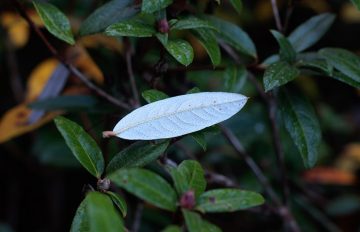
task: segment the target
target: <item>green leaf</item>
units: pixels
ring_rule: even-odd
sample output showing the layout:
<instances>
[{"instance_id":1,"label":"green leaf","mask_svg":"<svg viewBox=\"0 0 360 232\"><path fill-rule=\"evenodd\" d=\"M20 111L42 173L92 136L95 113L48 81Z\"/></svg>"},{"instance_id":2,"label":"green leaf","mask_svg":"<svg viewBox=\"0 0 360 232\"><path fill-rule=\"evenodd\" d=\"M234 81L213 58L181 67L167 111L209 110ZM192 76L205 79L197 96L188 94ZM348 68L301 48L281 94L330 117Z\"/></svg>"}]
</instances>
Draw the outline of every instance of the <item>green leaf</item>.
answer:
<instances>
[{"instance_id":1,"label":"green leaf","mask_svg":"<svg viewBox=\"0 0 360 232\"><path fill-rule=\"evenodd\" d=\"M107 191L106 194L108 194L113 202L120 211L122 213L123 217L126 217L127 213L127 206L126 202L123 198L123 197L116 193L115 192Z\"/></svg>"},{"instance_id":2,"label":"green leaf","mask_svg":"<svg viewBox=\"0 0 360 232\"><path fill-rule=\"evenodd\" d=\"M109 175L109 179L119 186L138 197L160 208L171 211L175 211L176 207L176 203L177 199L176 194L172 187L160 176L150 171L143 169L135 168L130 169L120 169L116 171Z\"/></svg>"},{"instance_id":3,"label":"green leaf","mask_svg":"<svg viewBox=\"0 0 360 232\"><path fill-rule=\"evenodd\" d=\"M190 134L193 139L201 146L204 151L206 151L207 147L206 136L204 132L203 131L200 131Z\"/></svg>"},{"instance_id":4,"label":"green leaf","mask_svg":"<svg viewBox=\"0 0 360 232\"><path fill-rule=\"evenodd\" d=\"M98 103L97 99L91 96L85 95L76 95L68 96L64 95L66 96L59 96L42 100L36 101L30 104L29 103L29 107L33 109L44 110L50 111L59 110L78 111L91 108L96 106L95 105Z\"/></svg>"},{"instance_id":5,"label":"green leaf","mask_svg":"<svg viewBox=\"0 0 360 232\"><path fill-rule=\"evenodd\" d=\"M224 85L224 90L227 92L240 92L245 83L247 74L247 71L244 65L240 65L238 66L230 64L225 70L224 77L225 78Z\"/></svg>"},{"instance_id":6,"label":"green leaf","mask_svg":"<svg viewBox=\"0 0 360 232\"><path fill-rule=\"evenodd\" d=\"M149 89L151 90L146 90L142 92L142 97L145 99L147 103L151 103L157 101L165 99L169 97L168 95L162 92L155 89Z\"/></svg>"},{"instance_id":7,"label":"green leaf","mask_svg":"<svg viewBox=\"0 0 360 232\"><path fill-rule=\"evenodd\" d=\"M87 197L80 203L80 204L76 212L71 225L70 232L89 231L90 231L90 229L89 218L87 214L86 209L89 203L89 201Z\"/></svg>"},{"instance_id":8,"label":"green leaf","mask_svg":"<svg viewBox=\"0 0 360 232\"><path fill-rule=\"evenodd\" d=\"M201 92L201 91L198 87L194 87L186 92L188 93L186 94L197 93Z\"/></svg>"},{"instance_id":9,"label":"green leaf","mask_svg":"<svg viewBox=\"0 0 360 232\"><path fill-rule=\"evenodd\" d=\"M182 231L180 227L176 225L172 225L168 226L163 230L160 232L180 232Z\"/></svg>"},{"instance_id":10,"label":"green leaf","mask_svg":"<svg viewBox=\"0 0 360 232\"><path fill-rule=\"evenodd\" d=\"M199 197L198 202L196 209L200 211L205 213L212 212L232 212L258 206L264 203L264 198L259 194L255 192L247 191L236 189L214 189L216 190L211 190L204 193Z\"/></svg>"},{"instance_id":11,"label":"green leaf","mask_svg":"<svg viewBox=\"0 0 360 232\"><path fill-rule=\"evenodd\" d=\"M296 57L296 53L290 42L289 42L287 38L280 33L274 30L271 30L272 35L275 37L280 47L280 53L279 51L280 58L281 60L286 61L290 63L292 63L295 61Z\"/></svg>"},{"instance_id":12,"label":"green leaf","mask_svg":"<svg viewBox=\"0 0 360 232\"><path fill-rule=\"evenodd\" d=\"M45 26L49 32L59 39L64 41L72 45L76 43L75 42L71 29L71 26L69 21L65 15L57 8L51 4L49 3L41 2L37 1L33 1L33 3L37 12L41 18L44 23Z\"/></svg>"},{"instance_id":13,"label":"green leaf","mask_svg":"<svg viewBox=\"0 0 360 232\"><path fill-rule=\"evenodd\" d=\"M323 58L327 60L328 63L347 76L355 81L359 83L360 81L360 57L344 49L338 48L324 48L319 51L319 53Z\"/></svg>"},{"instance_id":14,"label":"green leaf","mask_svg":"<svg viewBox=\"0 0 360 232\"><path fill-rule=\"evenodd\" d=\"M83 36L87 35L101 32L109 26L115 23L128 19L134 15L139 11L138 6L134 5L132 0L112 0L103 5L94 11L81 25L79 30L79 34Z\"/></svg>"},{"instance_id":15,"label":"green leaf","mask_svg":"<svg viewBox=\"0 0 360 232\"><path fill-rule=\"evenodd\" d=\"M153 13L162 9L165 8L172 3L172 0L143 0L142 2L142 6L141 11L147 13Z\"/></svg>"},{"instance_id":16,"label":"green leaf","mask_svg":"<svg viewBox=\"0 0 360 232\"><path fill-rule=\"evenodd\" d=\"M108 165L106 169L107 173L109 174L121 168L142 167L150 163L155 160L164 153L169 144L168 140L155 144L151 142L145 141L139 141L134 143L120 152L114 156Z\"/></svg>"},{"instance_id":17,"label":"green leaf","mask_svg":"<svg viewBox=\"0 0 360 232\"><path fill-rule=\"evenodd\" d=\"M171 22L176 22L171 24L171 30L177 30L194 29L201 28L217 30L216 29L209 21L203 20L193 16L191 16L186 18L185 18L177 20L178 21L173 21Z\"/></svg>"},{"instance_id":18,"label":"green leaf","mask_svg":"<svg viewBox=\"0 0 360 232\"><path fill-rule=\"evenodd\" d=\"M321 131L318 120L311 105L306 101L304 97L294 92L289 93L289 92L285 90L280 92L279 96L279 100L281 111L282 116L285 126L301 155L304 162L305 167L309 168L314 166L317 160L318 156L318 150L321 140Z\"/></svg>"},{"instance_id":19,"label":"green leaf","mask_svg":"<svg viewBox=\"0 0 360 232\"><path fill-rule=\"evenodd\" d=\"M265 71L263 80L265 91L267 92L272 89L283 85L295 79L300 73L300 71L296 68L283 61L279 61L270 65Z\"/></svg>"},{"instance_id":20,"label":"green leaf","mask_svg":"<svg viewBox=\"0 0 360 232\"><path fill-rule=\"evenodd\" d=\"M323 36L328 30L334 21L335 19L335 15L329 13L325 13L313 17L308 20L299 26L289 35L288 39L292 45L295 51L299 52L304 50L310 47L320 40Z\"/></svg>"},{"instance_id":21,"label":"green leaf","mask_svg":"<svg viewBox=\"0 0 360 232\"><path fill-rule=\"evenodd\" d=\"M242 1L240 0L230 0L230 2L235 10L236 10L237 13L241 14L242 8L243 8Z\"/></svg>"},{"instance_id":22,"label":"green leaf","mask_svg":"<svg viewBox=\"0 0 360 232\"><path fill-rule=\"evenodd\" d=\"M107 195L97 192L89 192L86 197L81 203L77 210L70 229L71 232L86 231L90 232L103 231L125 231L122 221L115 209L111 201Z\"/></svg>"},{"instance_id":23,"label":"green leaf","mask_svg":"<svg viewBox=\"0 0 360 232\"><path fill-rule=\"evenodd\" d=\"M105 231L110 232L121 231L125 231L122 221L120 216L115 209L109 197L105 194L98 192L90 192L87 196L88 203L86 209L90 225L90 231Z\"/></svg>"},{"instance_id":24,"label":"green leaf","mask_svg":"<svg viewBox=\"0 0 360 232\"><path fill-rule=\"evenodd\" d=\"M166 43L157 36L159 40L170 54L180 63L186 66L187 66L192 63L194 55L193 49L190 44L186 41L181 39L177 39L169 40Z\"/></svg>"},{"instance_id":25,"label":"green leaf","mask_svg":"<svg viewBox=\"0 0 360 232\"><path fill-rule=\"evenodd\" d=\"M189 232L221 232L221 229L207 221L202 219L200 215L194 212L192 212L188 210L182 209L182 213L183 213L186 225Z\"/></svg>"},{"instance_id":26,"label":"green leaf","mask_svg":"<svg viewBox=\"0 0 360 232\"><path fill-rule=\"evenodd\" d=\"M150 25L137 21L133 20L126 20L128 21L124 21L117 23L113 24L106 28L105 33L106 35L111 36L118 37L122 36L141 37L149 37L153 36L156 32L154 28Z\"/></svg>"},{"instance_id":27,"label":"green leaf","mask_svg":"<svg viewBox=\"0 0 360 232\"><path fill-rule=\"evenodd\" d=\"M246 32L236 25L227 21L219 19L219 18L211 16L205 16L204 18L213 24L216 29L217 29L219 37L220 37L227 43L235 49L241 53L252 57L255 58L257 57L256 50L255 46L251 39Z\"/></svg>"},{"instance_id":28,"label":"green leaf","mask_svg":"<svg viewBox=\"0 0 360 232\"><path fill-rule=\"evenodd\" d=\"M177 192L181 195L186 192L190 190L194 190L196 198L197 197L201 195L200 194L204 192L206 188L206 181L204 175L204 171L202 168L200 163L196 161L192 160L184 160L176 169L172 169L171 172Z\"/></svg>"},{"instance_id":29,"label":"green leaf","mask_svg":"<svg viewBox=\"0 0 360 232\"><path fill-rule=\"evenodd\" d=\"M205 49L207 52L211 60L213 65L216 66L220 64L221 60L221 54L219 46L216 40L215 34L211 30L207 29L200 28L193 30L193 33Z\"/></svg>"},{"instance_id":30,"label":"green leaf","mask_svg":"<svg viewBox=\"0 0 360 232\"><path fill-rule=\"evenodd\" d=\"M54 119L54 121L58 129L64 138L66 143L73 153L74 155L83 166L86 169L93 175L99 179L104 170L104 161L102 153L100 149L92 137L83 130L79 125L72 121L60 116L59 116Z\"/></svg>"},{"instance_id":31,"label":"green leaf","mask_svg":"<svg viewBox=\"0 0 360 232\"><path fill-rule=\"evenodd\" d=\"M312 69L319 70L325 74L331 76L333 72L333 68L326 60L322 59L314 59L316 60L304 61L300 61L299 64L300 67L308 68Z\"/></svg>"},{"instance_id":32,"label":"green leaf","mask_svg":"<svg viewBox=\"0 0 360 232\"><path fill-rule=\"evenodd\" d=\"M337 80L345 83L356 88L360 88L360 82L358 81L356 81L342 73L337 71L333 71L331 75L329 76Z\"/></svg>"},{"instance_id":33,"label":"green leaf","mask_svg":"<svg viewBox=\"0 0 360 232\"><path fill-rule=\"evenodd\" d=\"M351 1L355 6L359 11L360 9L360 0L351 0Z\"/></svg>"}]
</instances>

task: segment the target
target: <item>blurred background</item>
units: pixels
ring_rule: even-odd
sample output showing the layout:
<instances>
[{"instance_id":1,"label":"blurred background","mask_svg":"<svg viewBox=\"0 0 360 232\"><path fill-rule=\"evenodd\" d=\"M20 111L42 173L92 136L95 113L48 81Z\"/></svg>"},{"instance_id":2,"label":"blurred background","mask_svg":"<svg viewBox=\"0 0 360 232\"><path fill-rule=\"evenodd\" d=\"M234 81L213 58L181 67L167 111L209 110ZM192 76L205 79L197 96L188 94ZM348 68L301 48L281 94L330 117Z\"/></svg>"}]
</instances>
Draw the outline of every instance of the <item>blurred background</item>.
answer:
<instances>
[{"instance_id":1,"label":"blurred background","mask_svg":"<svg viewBox=\"0 0 360 232\"><path fill-rule=\"evenodd\" d=\"M11 0L0 1L0 231L68 231L75 212L89 185L96 186L96 181L83 169L72 155L52 122L56 115L63 114L82 125L98 142L108 159L130 143L118 139L102 140L101 131L110 130L125 113L98 97L79 81L71 76L59 91L60 81L66 70L59 68L59 63L50 53L38 37L16 11ZM320 120L323 136L319 161L316 167L305 171L300 156L282 127L282 136L291 187L292 209L303 231L360 231L360 181L360 90L326 77L314 75L303 75L293 84L307 96L315 107ZM224 91L224 68L213 69L205 51L191 35L182 32L177 35L186 38L192 45L195 51L195 61L187 69L170 60L166 72L159 71L160 44L153 38L133 40L123 40L97 35L78 38L76 46L69 47L47 32L29 0L23 2L27 12L58 51L93 81L112 95L126 102L131 96L125 59L125 52L131 41L133 51L133 64L139 91L150 89L149 79L154 80L157 88L172 96L183 93L195 86L204 91ZM360 55L360 13L348 0L293 0L294 7L286 34L311 17L324 12L336 13L336 21L323 39L310 49L314 51L324 47L342 47ZM239 84L238 91L252 98L241 113L226 123L243 143L247 150L277 187L275 178L276 168L265 108L253 87L244 77ZM249 33L256 46L260 62L278 51L278 45L269 30L275 28L270 0L244 0L242 14L237 14L226 0L221 1L220 5L215 1L209 0L197 1L193 0L188 3L198 11L209 11L222 18L236 23ZM233 151L220 136L212 135L207 138L208 146L206 152L189 137L183 138L178 145L170 149L169 156L178 161L195 156L206 168L223 174L237 181L242 188L262 192L261 187L243 161L236 156ZM265 206L260 212L254 211L209 216L209 220L221 226L226 231L281 231L281 220L268 212ZM73 31L77 31L81 22L95 9L107 1L93 0L52 0L51 2L64 12L70 19ZM145 204L141 231L159 231L172 221L174 217ZM48 80L51 80L50 91L57 100L37 104ZM126 222L130 225L137 202L134 197L124 194L129 204L129 215ZM284 16L288 1L279 0L280 15ZM223 52L223 64L228 64L232 61ZM155 163L148 168L158 170L159 166Z\"/></svg>"}]
</instances>

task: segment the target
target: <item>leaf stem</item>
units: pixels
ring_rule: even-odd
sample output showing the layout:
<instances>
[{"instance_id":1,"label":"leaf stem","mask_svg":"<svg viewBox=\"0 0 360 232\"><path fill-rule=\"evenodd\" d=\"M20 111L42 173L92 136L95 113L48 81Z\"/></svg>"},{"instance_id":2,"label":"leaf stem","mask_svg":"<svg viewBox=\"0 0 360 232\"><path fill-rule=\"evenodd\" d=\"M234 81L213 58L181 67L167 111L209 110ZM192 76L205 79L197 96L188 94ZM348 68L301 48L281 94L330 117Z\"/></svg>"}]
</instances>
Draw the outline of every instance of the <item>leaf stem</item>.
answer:
<instances>
[{"instance_id":1,"label":"leaf stem","mask_svg":"<svg viewBox=\"0 0 360 232\"><path fill-rule=\"evenodd\" d=\"M277 29L282 32L283 31L283 27L281 21L279 11L277 4L277 1L275 0L271 0L271 3L274 16L276 24Z\"/></svg>"}]
</instances>

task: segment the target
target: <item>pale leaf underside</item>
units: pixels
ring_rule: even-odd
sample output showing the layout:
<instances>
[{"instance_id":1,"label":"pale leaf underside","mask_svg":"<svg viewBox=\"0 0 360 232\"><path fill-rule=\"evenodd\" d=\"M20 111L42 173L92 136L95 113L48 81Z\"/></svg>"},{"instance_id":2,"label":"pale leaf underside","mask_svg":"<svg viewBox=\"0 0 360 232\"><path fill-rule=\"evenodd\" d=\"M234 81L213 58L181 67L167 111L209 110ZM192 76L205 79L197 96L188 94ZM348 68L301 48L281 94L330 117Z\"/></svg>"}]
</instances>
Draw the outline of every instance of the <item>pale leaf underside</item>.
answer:
<instances>
[{"instance_id":1,"label":"pale leaf underside","mask_svg":"<svg viewBox=\"0 0 360 232\"><path fill-rule=\"evenodd\" d=\"M152 140L157 139L170 138L179 136L197 131L221 122L229 118L238 112L245 104L248 98L240 94L220 92L203 92L201 93L187 94L158 101L144 106L135 110L119 121L113 130L119 138L133 140Z\"/></svg>"}]
</instances>

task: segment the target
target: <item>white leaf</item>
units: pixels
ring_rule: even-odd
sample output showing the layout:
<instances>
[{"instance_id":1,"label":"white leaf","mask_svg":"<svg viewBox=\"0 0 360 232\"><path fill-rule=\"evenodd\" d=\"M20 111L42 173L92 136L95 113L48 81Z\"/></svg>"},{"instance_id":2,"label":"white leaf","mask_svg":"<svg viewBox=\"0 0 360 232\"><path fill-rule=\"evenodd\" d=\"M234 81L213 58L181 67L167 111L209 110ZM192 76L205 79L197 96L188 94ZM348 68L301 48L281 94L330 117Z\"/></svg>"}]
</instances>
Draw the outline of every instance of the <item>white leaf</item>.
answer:
<instances>
[{"instance_id":1,"label":"white leaf","mask_svg":"<svg viewBox=\"0 0 360 232\"><path fill-rule=\"evenodd\" d=\"M242 94L219 92L201 92L173 97L151 103L135 110L120 120L113 130L117 137L132 140L149 140L169 138L175 137L194 132L221 122L229 118L238 112L245 104L248 98Z\"/></svg>"}]
</instances>

